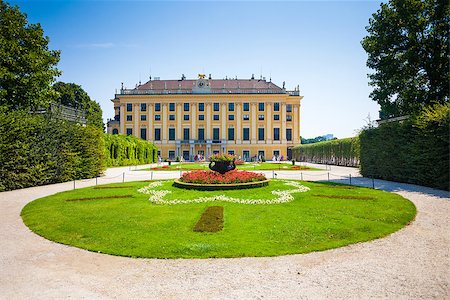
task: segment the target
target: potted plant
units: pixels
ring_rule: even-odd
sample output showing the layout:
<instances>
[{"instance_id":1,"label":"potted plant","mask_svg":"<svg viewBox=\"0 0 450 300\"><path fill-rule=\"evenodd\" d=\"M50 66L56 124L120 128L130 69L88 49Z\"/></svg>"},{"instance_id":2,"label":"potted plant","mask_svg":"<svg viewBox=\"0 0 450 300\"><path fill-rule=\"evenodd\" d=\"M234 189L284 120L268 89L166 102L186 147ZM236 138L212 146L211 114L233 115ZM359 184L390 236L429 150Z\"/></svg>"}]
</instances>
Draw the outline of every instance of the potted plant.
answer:
<instances>
[{"instance_id":1,"label":"potted plant","mask_svg":"<svg viewBox=\"0 0 450 300\"><path fill-rule=\"evenodd\" d=\"M235 161L235 156L230 155L226 154L218 154L210 157L209 160L210 160L209 167L211 170L224 174L229 171L233 170L236 168Z\"/></svg>"}]
</instances>

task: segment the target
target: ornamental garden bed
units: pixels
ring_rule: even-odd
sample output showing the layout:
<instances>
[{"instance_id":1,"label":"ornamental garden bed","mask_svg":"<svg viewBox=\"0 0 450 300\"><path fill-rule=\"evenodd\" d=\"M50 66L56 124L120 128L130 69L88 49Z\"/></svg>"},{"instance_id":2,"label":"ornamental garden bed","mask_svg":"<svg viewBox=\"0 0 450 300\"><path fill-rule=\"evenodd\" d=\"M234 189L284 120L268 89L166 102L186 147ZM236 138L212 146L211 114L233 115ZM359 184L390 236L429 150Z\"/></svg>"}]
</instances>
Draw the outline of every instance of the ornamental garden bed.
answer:
<instances>
[{"instance_id":1,"label":"ornamental garden bed","mask_svg":"<svg viewBox=\"0 0 450 300\"><path fill-rule=\"evenodd\" d=\"M101 189L90 187L68 191L35 200L27 204L21 213L24 223L35 233L53 241L92 251L124 256L155 258L195 258L261 256L274 256L324 250L383 237L398 230L413 220L416 210L412 203L398 195L382 191L356 187L351 189L335 188L341 185L274 179L269 185L246 192L238 190L204 191L181 189L173 186L173 180L117 183L103 186L127 186L123 188ZM221 230L216 232L195 232L194 227L209 206L223 206L223 225ZM67 201L65 200L92 198L88 201ZM215 221L221 221L218 214Z\"/></svg>"}]
</instances>

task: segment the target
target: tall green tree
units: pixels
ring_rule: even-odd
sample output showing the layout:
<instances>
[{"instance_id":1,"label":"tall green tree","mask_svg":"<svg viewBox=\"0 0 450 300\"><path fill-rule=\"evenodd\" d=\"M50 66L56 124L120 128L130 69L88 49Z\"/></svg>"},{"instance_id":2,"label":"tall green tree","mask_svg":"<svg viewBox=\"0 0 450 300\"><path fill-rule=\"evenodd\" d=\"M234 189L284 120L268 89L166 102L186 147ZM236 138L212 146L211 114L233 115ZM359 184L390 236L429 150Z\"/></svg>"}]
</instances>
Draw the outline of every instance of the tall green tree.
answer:
<instances>
[{"instance_id":1,"label":"tall green tree","mask_svg":"<svg viewBox=\"0 0 450 300\"><path fill-rule=\"evenodd\" d=\"M42 27L38 24L30 24L27 20L27 15L21 12L17 6L12 6L2 0L0 0L0 105L8 107L12 109L34 109L40 106L47 107L54 98L55 94L51 86L56 76L60 75L60 71L56 68L61 52L48 49L49 38L44 35Z\"/></svg>"},{"instance_id":2,"label":"tall green tree","mask_svg":"<svg viewBox=\"0 0 450 300\"><path fill-rule=\"evenodd\" d=\"M369 96L380 105L382 113L387 117L415 114L425 107L434 103L445 103L449 101L449 81L450 77L449 52L450 9L448 0L391 0L387 3L382 3L380 9L372 15L366 28L368 35L362 41L362 46L368 54L367 66L375 71L369 75L370 85L375 88Z\"/></svg>"},{"instance_id":3,"label":"tall green tree","mask_svg":"<svg viewBox=\"0 0 450 300\"><path fill-rule=\"evenodd\" d=\"M98 128L103 130L104 126L102 116L102 111L100 105L95 101L90 98L86 91L83 90L82 87L76 84L72 83L57 82L52 86L57 93L57 102L63 105L69 106L81 109L86 111L87 124Z\"/></svg>"}]
</instances>

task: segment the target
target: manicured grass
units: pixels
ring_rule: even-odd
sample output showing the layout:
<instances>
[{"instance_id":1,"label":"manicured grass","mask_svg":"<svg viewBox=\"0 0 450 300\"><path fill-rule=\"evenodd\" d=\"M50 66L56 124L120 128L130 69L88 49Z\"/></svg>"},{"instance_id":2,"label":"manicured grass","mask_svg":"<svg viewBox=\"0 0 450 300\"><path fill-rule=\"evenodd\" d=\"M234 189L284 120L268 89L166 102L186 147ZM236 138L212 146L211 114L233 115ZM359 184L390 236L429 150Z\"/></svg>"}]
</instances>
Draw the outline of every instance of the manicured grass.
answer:
<instances>
[{"instance_id":1,"label":"manicured grass","mask_svg":"<svg viewBox=\"0 0 450 300\"><path fill-rule=\"evenodd\" d=\"M320 170L322 169L308 167L304 166L295 165L295 166L290 163L279 163L265 162L263 163L246 163L242 165L236 165L237 170L259 171L266 170L294 170L299 171L316 170ZM187 162L185 163L181 163L173 164L170 166L165 166L143 169L137 171L162 170L169 171L178 170L209 170L208 163L193 163Z\"/></svg>"},{"instance_id":2,"label":"manicured grass","mask_svg":"<svg viewBox=\"0 0 450 300\"><path fill-rule=\"evenodd\" d=\"M134 257L174 258L240 257L245 256L270 256L318 251L383 237L403 227L414 218L416 211L413 204L399 195L372 189L352 187L348 188L330 183L301 182L311 190L293 193L294 200L288 203L251 205L218 201L199 203L160 205L150 203L148 194L138 193L138 189L148 186L152 182L128 182L123 184L124 188L115 188L122 185L115 183L102 189L92 187L64 192L36 200L26 205L21 214L24 222L34 232L50 240L97 252ZM193 199L218 195L240 198L247 201L254 199L272 199L276 197L270 191L296 189L280 180L274 180L266 187L252 189L247 192L241 190L221 191L199 191L179 189L171 186L171 181L165 181L153 190L170 190L163 200L180 199ZM217 232L194 232L193 228L208 206L222 206L224 210L223 229ZM66 201L71 199L96 198L102 198L83 201Z\"/></svg>"},{"instance_id":3,"label":"manicured grass","mask_svg":"<svg viewBox=\"0 0 450 300\"><path fill-rule=\"evenodd\" d=\"M222 206L211 206L207 208L201 216L199 220L194 227L194 231L199 232L215 232L219 231L223 229L223 212L224 210Z\"/></svg>"}]
</instances>

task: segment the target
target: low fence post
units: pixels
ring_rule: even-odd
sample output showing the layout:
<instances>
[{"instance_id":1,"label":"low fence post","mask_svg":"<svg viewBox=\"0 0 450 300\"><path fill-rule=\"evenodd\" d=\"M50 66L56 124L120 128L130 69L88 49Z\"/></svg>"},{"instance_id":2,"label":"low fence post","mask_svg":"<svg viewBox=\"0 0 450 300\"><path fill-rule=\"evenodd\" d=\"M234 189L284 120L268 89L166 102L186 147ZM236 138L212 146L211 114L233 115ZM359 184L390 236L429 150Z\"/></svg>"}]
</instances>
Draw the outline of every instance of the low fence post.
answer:
<instances>
[{"instance_id":1,"label":"low fence post","mask_svg":"<svg viewBox=\"0 0 450 300\"><path fill-rule=\"evenodd\" d=\"M328 171L327 176L329 182L330 180L330 173Z\"/></svg>"},{"instance_id":2,"label":"low fence post","mask_svg":"<svg viewBox=\"0 0 450 300\"><path fill-rule=\"evenodd\" d=\"M151 171L151 180L153 180L153 171Z\"/></svg>"},{"instance_id":3,"label":"low fence post","mask_svg":"<svg viewBox=\"0 0 450 300\"><path fill-rule=\"evenodd\" d=\"M272 170L272 178L276 177L275 176L274 170Z\"/></svg>"},{"instance_id":4,"label":"low fence post","mask_svg":"<svg viewBox=\"0 0 450 300\"><path fill-rule=\"evenodd\" d=\"M123 183L125 180L125 172L123 172Z\"/></svg>"},{"instance_id":5,"label":"low fence post","mask_svg":"<svg viewBox=\"0 0 450 300\"><path fill-rule=\"evenodd\" d=\"M99 184L98 183L98 175L95 179L95 185Z\"/></svg>"},{"instance_id":6,"label":"low fence post","mask_svg":"<svg viewBox=\"0 0 450 300\"><path fill-rule=\"evenodd\" d=\"M352 178L350 173L349 175L349 179L350 183L348 184L352 185Z\"/></svg>"},{"instance_id":7,"label":"low fence post","mask_svg":"<svg viewBox=\"0 0 450 300\"><path fill-rule=\"evenodd\" d=\"M301 179L303 182L303 173L301 171Z\"/></svg>"},{"instance_id":8,"label":"low fence post","mask_svg":"<svg viewBox=\"0 0 450 300\"><path fill-rule=\"evenodd\" d=\"M75 182L76 180L74 178L73 185L73 189L77 188L76 187L76 183Z\"/></svg>"}]
</instances>

